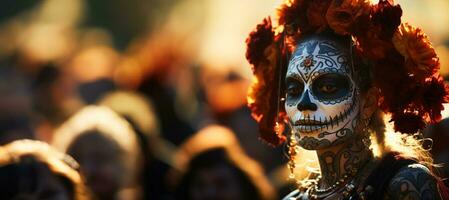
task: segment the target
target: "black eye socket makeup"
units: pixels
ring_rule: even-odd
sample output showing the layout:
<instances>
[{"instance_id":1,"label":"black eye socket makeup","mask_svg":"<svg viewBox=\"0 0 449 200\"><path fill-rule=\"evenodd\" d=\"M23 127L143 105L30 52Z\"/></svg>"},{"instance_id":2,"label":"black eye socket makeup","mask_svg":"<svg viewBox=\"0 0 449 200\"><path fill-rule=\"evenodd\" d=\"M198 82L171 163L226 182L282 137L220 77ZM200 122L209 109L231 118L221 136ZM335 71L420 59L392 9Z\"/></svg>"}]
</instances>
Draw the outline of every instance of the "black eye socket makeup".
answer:
<instances>
[{"instance_id":1,"label":"black eye socket makeup","mask_svg":"<svg viewBox=\"0 0 449 200\"><path fill-rule=\"evenodd\" d=\"M348 95L351 91L351 83L348 77L344 75L336 73L327 73L329 74L324 74L312 81L312 92L315 97L319 100L334 100L342 98Z\"/></svg>"},{"instance_id":2,"label":"black eye socket makeup","mask_svg":"<svg viewBox=\"0 0 449 200\"><path fill-rule=\"evenodd\" d=\"M296 78L288 77L286 79L286 93L287 99L295 99L301 97L302 94L304 90L304 83Z\"/></svg>"}]
</instances>

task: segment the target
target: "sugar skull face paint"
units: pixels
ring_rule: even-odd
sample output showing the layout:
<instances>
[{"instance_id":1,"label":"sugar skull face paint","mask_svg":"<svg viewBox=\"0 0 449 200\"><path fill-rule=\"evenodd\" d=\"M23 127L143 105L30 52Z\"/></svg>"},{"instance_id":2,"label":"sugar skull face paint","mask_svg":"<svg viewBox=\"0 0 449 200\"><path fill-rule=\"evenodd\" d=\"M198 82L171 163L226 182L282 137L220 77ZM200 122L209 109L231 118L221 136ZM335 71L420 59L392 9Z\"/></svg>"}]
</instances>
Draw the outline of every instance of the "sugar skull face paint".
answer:
<instances>
[{"instance_id":1,"label":"sugar skull face paint","mask_svg":"<svg viewBox=\"0 0 449 200\"><path fill-rule=\"evenodd\" d=\"M293 130L297 135L299 145L306 149L313 150L325 148L337 143L340 143L354 134L358 119L360 108L360 94L353 79L352 71L347 51L336 43L328 39L314 38L300 43L296 49L291 60L290 60L286 76L286 97L285 108Z\"/></svg>"}]
</instances>

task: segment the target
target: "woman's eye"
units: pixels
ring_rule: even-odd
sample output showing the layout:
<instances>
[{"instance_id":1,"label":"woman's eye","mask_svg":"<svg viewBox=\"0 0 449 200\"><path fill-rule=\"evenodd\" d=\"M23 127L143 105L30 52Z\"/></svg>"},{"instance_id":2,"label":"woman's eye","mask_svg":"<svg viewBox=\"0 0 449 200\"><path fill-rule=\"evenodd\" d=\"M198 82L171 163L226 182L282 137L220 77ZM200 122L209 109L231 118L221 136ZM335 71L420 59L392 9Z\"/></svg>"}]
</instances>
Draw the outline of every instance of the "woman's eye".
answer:
<instances>
[{"instance_id":1,"label":"woman's eye","mask_svg":"<svg viewBox=\"0 0 449 200\"><path fill-rule=\"evenodd\" d=\"M322 100L333 100L344 97L350 93L351 89L351 84L350 79L346 76L339 74L335 73L332 73L328 74L324 74L313 80L312 87L312 92L317 99Z\"/></svg>"},{"instance_id":2,"label":"woman's eye","mask_svg":"<svg viewBox=\"0 0 449 200\"><path fill-rule=\"evenodd\" d=\"M304 89L304 83L301 82L295 78L287 77L286 82L286 90L285 92L287 97L291 98L289 99L294 99L297 97L299 97L302 93Z\"/></svg>"},{"instance_id":3,"label":"woman's eye","mask_svg":"<svg viewBox=\"0 0 449 200\"><path fill-rule=\"evenodd\" d=\"M300 94L301 92L301 90L297 87L290 87L288 88L287 89L287 95L290 96L296 96Z\"/></svg>"},{"instance_id":4,"label":"woman's eye","mask_svg":"<svg viewBox=\"0 0 449 200\"><path fill-rule=\"evenodd\" d=\"M320 91L324 93L330 94L331 93L335 93L333 92L337 91L338 88L336 86L332 85L324 85L320 86Z\"/></svg>"},{"instance_id":5,"label":"woman's eye","mask_svg":"<svg viewBox=\"0 0 449 200\"><path fill-rule=\"evenodd\" d=\"M297 92L297 89L293 88L289 88L287 91L287 93L289 96L293 96L293 95L297 94L298 90Z\"/></svg>"}]
</instances>

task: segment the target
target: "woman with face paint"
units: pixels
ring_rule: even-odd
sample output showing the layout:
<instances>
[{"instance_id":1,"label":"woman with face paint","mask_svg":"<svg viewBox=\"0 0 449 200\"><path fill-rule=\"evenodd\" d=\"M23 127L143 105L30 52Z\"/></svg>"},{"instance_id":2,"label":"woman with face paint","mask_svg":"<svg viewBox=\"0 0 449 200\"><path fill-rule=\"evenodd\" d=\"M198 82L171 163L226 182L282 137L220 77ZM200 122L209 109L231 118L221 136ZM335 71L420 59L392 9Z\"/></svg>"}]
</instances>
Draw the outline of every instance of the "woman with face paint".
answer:
<instances>
[{"instance_id":1,"label":"woman with face paint","mask_svg":"<svg viewBox=\"0 0 449 200\"><path fill-rule=\"evenodd\" d=\"M270 18L266 18L247 39L247 59L253 65L254 81L249 92L248 103L254 117L258 122L262 138L270 144L279 145L287 140L290 157L289 167L294 179L295 157L301 149L316 151L320 168L319 173L314 173L306 180L297 180L298 188L284 199L439 199L447 197L447 190L441 180L434 172L434 165L422 138L421 130L428 124L441 120L442 104L448 101L448 87L438 73L439 65L438 58L426 35L419 29L401 22L402 8L389 0L380 0L376 5L366 0L291 0L281 6L278 12L277 26L273 26ZM390 123L395 129L387 130Z\"/></svg>"}]
</instances>

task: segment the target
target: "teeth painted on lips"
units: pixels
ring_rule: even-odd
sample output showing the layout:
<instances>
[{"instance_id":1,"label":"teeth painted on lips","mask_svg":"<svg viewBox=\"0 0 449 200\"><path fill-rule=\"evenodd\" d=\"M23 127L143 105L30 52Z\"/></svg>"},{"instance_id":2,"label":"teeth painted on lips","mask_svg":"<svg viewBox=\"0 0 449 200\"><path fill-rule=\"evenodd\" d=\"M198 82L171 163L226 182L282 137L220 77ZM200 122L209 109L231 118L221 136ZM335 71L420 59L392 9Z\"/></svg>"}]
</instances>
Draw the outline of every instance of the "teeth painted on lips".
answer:
<instances>
[{"instance_id":1,"label":"teeth painted on lips","mask_svg":"<svg viewBox=\"0 0 449 200\"><path fill-rule=\"evenodd\" d=\"M314 116L310 117L310 114L308 114L303 118L296 121L295 121L294 125L302 132L311 132L316 131L320 129L326 128L337 126L349 117L349 116L354 110L356 102L353 105L344 112L341 112L333 117L325 117L324 120L320 117L318 120L316 116Z\"/></svg>"},{"instance_id":2,"label":"teeth painted on lips","mask_svg":"<svg viewBox=\"0 0 449 200\"><path fill-rule=\"evenodd\" d=\"M323 129L326 127L323 125L298 125L300 126L296 126L298 130L299 131L303 133L309 133L317 131L321 129Z\"/></svg>"},{"instance_id":3,"label":"teeth painted on lips","mask_svg":"<svg viewBox=\"0 0 449 200\"><path fill-rule=\"evenodd\" d=\"M325 123L321 121L314 120L302 119L304 120L299 120L295 122L296 127L297 126L306 125L325 125Z\"/></svg>"}]
</instances>

